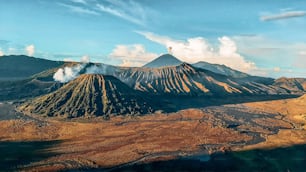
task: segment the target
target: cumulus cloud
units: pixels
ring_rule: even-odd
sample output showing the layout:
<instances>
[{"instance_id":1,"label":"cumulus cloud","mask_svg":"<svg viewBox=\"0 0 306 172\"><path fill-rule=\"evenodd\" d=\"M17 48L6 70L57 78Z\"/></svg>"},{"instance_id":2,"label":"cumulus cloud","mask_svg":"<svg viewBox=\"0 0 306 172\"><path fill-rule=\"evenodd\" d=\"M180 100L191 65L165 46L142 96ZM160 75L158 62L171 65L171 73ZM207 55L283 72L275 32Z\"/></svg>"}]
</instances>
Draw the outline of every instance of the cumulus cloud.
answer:
<instances>
[{"instance_id":1,"label":"cumulus cloud","mask_svg":"<svg viewBox=\"0 0 306 172\"><path fill-rule=\"evenodd\" d=\"M274 70L274 72L280 72L281 70L281 68L280 67L276 67L272 70Z\"/></svg>"},{"instance_id":2,"label":"cumulus cloud","mask_svg":"<svg viewBox=\"0 0 306 172\"><path fill-rule=\"evenodd\" d=\"M157 54L147 52L143 45L139 44L136 44L132 45L117 45L113 51L111 52L110 57L115 58L116 58L122 61L122 64L119 65L123 66L141 66L145 64L147 62L152 60L158 56Z\"/></svg>"},{"instance_id":3,"label":"cumulus cloud","mask_svg":"<svg viewBox=\"0 0 306 172\"><path fill-rule=\"evenodd\" d=\"M32 45L29 45L25 47L25 49L27 53L28 56L33 56L35 52L35 47L32 43Z\"/></svg>"},{"instance_id":4,"label":"cumulus cloud","mask_svg":"<svg viewBox=\"0 0 306 172\"><path fill-rule=\"evenodd\" d=\"M148 39L154 42L161 44L167 48L172 46L172 51L173 55L177 57L181 60L190 63L194 63L200 61L205 61L210 63L223 64L232 68L245 72L249 72L257 68L255 63L245 60L245 58L237 52L237 46L234 40L226 36L220 37L218 40L220 44L216 47L212 46L205 38L201 37L190 38L186 40L175 40L171 38L164 36L157 35L149 32L136 32L144 36Z\"/></svg>"},{"instance_id":5,"label":"cumulus cloud","mask_svg":"<svg viewBox=\"0 0 306 172\"><path fill-rule=\"evenodd\" d=\"M85 55L81 57L81 62L84 63L89 63L90 61L90 57L87 55Z\"/></svg>"},{"instance_id":6,"label":"cumulus cloud","mask_svg":"<svg viewBox=\"0 0 306 172\"><path fill-rule=\"evenodd\" d=\"M278 20L291 18L298 17L302 17L306 15L306 12L304 11L285 11L287 12L278 13L280 14L266 15L262 16L259 18L263 21L269 21Z\"/></svg>"}]
</instances>

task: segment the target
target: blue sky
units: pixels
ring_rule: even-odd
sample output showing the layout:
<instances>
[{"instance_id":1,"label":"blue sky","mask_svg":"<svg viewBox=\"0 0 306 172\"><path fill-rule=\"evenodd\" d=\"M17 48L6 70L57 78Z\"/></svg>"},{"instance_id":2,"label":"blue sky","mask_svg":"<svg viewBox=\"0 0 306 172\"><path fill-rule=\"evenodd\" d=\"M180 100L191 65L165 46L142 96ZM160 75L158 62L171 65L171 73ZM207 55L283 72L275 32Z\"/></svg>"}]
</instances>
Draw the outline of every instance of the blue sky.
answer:
<instances>
[{"instance_id":1,"label":"blue sky","mask_svg":"<svg viewBox=\"0 0 306 172\"><path fill-rule=\"evenodd\" d=\"M79 60L84 56L89 56L91 61L126 66L140 66L162 54L167 52L168 47L172 47L172 53L180 59L190 63L201 61L224 64L236 69L256 75L279 77L283 76L292 77L306 77L306 12L306 1L296 0L267 0L263 1L253 0L194 0L188 1L180 0L60 0L0 0L0 55L23 54L54 60Z\"/></svg>"}]
</instances>

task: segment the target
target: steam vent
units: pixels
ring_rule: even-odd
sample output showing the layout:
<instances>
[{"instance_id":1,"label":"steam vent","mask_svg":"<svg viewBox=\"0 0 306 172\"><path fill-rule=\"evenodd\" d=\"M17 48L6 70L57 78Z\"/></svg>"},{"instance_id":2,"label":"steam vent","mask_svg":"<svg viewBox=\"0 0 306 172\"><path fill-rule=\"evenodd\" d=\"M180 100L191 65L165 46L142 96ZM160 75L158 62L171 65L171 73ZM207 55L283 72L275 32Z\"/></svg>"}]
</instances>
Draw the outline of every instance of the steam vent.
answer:
<instances>
[{"instance_id":1,"label":"steam vent","mask_svg":"<svg viewBox=\"0 0 306 172\"><path fill-rule=\"evenodd\" d=\"M111 115L126 115L128 114L135 115L151 113L154 111L153 107L149 105L149 101L146 99L138 92L132 89L113 76L105 76L97 74L85 74L80 76L76 79L70 82L58 90L54 92L27 102L22 105L20 109L26 112L48 116L54 116L70 118L79 117L90 117L99 116L108 117Z\"/></svg>"}]
</instances>

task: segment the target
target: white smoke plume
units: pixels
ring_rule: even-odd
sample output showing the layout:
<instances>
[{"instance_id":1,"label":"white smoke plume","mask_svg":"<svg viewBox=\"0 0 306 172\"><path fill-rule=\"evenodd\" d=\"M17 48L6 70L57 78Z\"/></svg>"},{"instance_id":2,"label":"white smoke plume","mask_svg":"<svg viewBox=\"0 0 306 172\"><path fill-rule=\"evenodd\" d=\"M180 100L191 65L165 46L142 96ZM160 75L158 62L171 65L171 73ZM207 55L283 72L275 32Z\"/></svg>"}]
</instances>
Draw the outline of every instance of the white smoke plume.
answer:
<instances>
[{"instance_id":1,"label":"white smoke plume","mask_svg":"<svg viewBox=\"0 0 306 172\"><path fill-rule=\"evenodd\" d=\"M104 74L105 72L105 68L104 70L102 66L93 65L93 66L88 67L86 70L86 74Z\"/></svg>"},{"instance_id":2,"label":"white smoke plume","mask_svg":"<svg viewBox=\"0 0 306 172\"><path fill-rule=\"evenodd\" d=\"M78 64L78 65L71 67L66 67L58 69L58 70L54 75L53 77L55 81L58 81L62 83L66 83L70 81L71 80L75 79L79 74L79 72L86 66L83 64Z\"/></svg>"},{"instance_id":3,"label":"white smoke plume","mask_svg":"<svg viewBox=\"0 0 306 172\"><path fill-rule=\"evenodd\" d=\"M62 83L66 83L74 79L80 75L80 71L84 69L86 65L87 64L91 61L90 60L89 56L83 56L81 59L82 64L78 64L74 66L70 67L66 67L58 69L56 73L53 76L54 80Z\"/></svg>"},{"instance_id":4,"label":"white smoke plume","mask_svg":"<svg viewBox=\"0 0 306 172\"><path fill-rule=\"evenodd\" d=\"M53 76L54 80L62 83L66 83L76 78L82 73L79 72L84 71L85 74L104 74L112 75L119 71L116 70L120 70L115 67L110 65L100 64L93 64L87 65L90 63L90 59L89 56L83 56L81 59L81 63L71 67L66 67L58 69L56 73Z\"/></svg>"},{"instance_id":5,"label":"white smoke plume","mask_svg":"<svg viewBox=\"0 0 306 172\"><path fill-rule=\"evenodd\" d=\"M84 73L89 74L94 74L111 75L115 76L123 69L120 69L120 68L109 65L103 64L97 64L99 65L93 64L95 65L92 65L86 68L86 72Z\"/></svg>"}]
</instances>

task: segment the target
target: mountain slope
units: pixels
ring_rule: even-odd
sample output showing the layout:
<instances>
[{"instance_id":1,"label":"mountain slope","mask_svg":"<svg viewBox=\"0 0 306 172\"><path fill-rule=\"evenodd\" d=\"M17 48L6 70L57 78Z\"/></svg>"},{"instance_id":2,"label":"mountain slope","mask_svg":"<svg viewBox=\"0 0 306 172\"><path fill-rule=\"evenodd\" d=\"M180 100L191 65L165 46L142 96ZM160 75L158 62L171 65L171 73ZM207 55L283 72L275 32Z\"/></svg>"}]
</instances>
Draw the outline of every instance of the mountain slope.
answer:
<instances>
[{"instance_id":1,"label":"mountain slope","mask_svg":"<svg viewBox=\"0 0 306 172\"><path fill-rule=\"evenodd\" d=\"M60 83L52 81L42 81L36 78L30 78L30 79L11 81L0 81L0 101L15 100L17 100L25 98L29 98L38 96L49 93L56 90L62 86Z\"/></svg>"},{"instance_id":2,"label":"mountain slope","mask_svg":"<svg viewBox=\"0 0 306 172\"><path fill-rule=\"evenodd\" d=\"M228 95L247 95L270 94L284 94L288 92L275 86L271 85L273 83L273 79L256 77L235 78L215 73L207 70L196 68L186 63L184 63L178 66L159 68L130 68L117 74L118 78L125 83L136 90L161 95L201 95L225 96Z\"/></svg>"},{"instance_id":3,"label":"mountain slope","mask_svg":"<svg viewBox=\"0 0 306 172\"><path fill-rule=\"evenodd\" d=\"M165 54L157 58L143 66L144 67L153 68L157 68L169 66L176 66L182 64L182 61L179 60L175 57L169 54Z\"/></svg>"},{"instance_id":4,"label":"mountain slope","mask_svg":"<svg viewBox=\"0 0 306 172\"><path fill-rule=\"evenodd\" d=\"M296 93L297 92L306 91L306 79L304 78L289 78L281 77L283 78L276 79L273 85L284 89L288 92Z\"/></svg>"},{"instance_id":5,"label":"mountain slope","mask_svg":"<svg viewBox=\"0 0 306 172\"><path fill-rule=\"evenodd\" d=\"M192 65L198 68L204 69L207 70L220 74L233 77L235 78L239 78L248 77L249 75L245 73L238 71L224 65L217 64L213 64L201 61L193 64Z\"/></svg>"},{"instance_id":6,"label":"mountain slope","mask_svg":"<svg viewBox=\"0 0 306 172\"><path fill-rule=\"evenodd\" d=\"M8 56L1 56L0 59L0 80L24 79L30 76L48 69L55 68L61 66L65 62L47 60L45 59L36 58L23 55L12 55Z\"/></svg>"},{"instance_id":7,"label":"mountain slope","mask_svg":"<svg viewBox=\"0 0 306 172\"><path fill-rule=\"evenodd\" d=\"M76 79L68 83L58 90L52 93L27 102L19 108L23 110L23 111L50 116L75 117L86 116L84 117L101 116L132 114L143 114L150 113L154 110L149 104L149 100L144 98L145 96L133 90L117 79L112 76L106 76L95 74L85 74L80 76Z\"/></svg>"}]
</instances>

